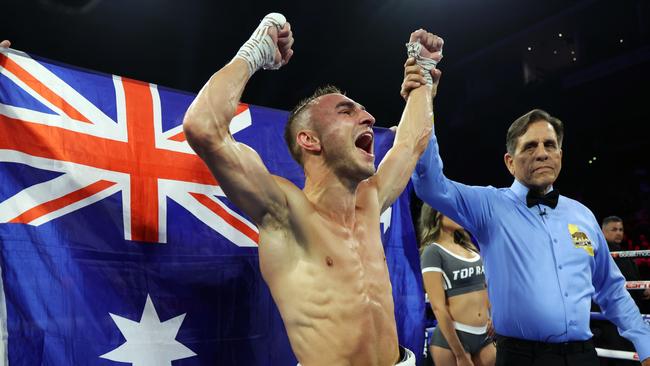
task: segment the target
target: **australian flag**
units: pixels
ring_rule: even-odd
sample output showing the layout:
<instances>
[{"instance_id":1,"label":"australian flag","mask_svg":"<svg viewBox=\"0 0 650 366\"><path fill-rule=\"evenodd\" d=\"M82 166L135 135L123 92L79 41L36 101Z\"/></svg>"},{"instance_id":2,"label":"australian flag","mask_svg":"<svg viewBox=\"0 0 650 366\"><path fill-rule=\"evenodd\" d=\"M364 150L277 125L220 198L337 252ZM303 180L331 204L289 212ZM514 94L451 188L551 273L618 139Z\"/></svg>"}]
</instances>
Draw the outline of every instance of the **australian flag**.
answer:
<instances>
[{"instance_id":1,"label":"australian flag","mask_svg":"<svg viewBox=\"0 0 650 366\"><path fill-rule=\"evenodd\" d=\"M109 366L222 365L296 365L279 313L259 272L257 252L258 231L255 225L230 203L202 161L192 152L182 132L182 118L194 95L122 77L83 70L5 48L0 55L0 365L92 365ZM410 186L395 204L382 215L382 233L393 287L400 342L418 354L423 348L424 303L418 256L409 207ZM301 168L292 160L281 136L289 112L242 104L230 127L234 137L255 149L273 174L284 176L302 188L304 178ZM384 129L376 129L375 152L380 160L392 144L393 133Z\"/></svg>"}]
</instances>

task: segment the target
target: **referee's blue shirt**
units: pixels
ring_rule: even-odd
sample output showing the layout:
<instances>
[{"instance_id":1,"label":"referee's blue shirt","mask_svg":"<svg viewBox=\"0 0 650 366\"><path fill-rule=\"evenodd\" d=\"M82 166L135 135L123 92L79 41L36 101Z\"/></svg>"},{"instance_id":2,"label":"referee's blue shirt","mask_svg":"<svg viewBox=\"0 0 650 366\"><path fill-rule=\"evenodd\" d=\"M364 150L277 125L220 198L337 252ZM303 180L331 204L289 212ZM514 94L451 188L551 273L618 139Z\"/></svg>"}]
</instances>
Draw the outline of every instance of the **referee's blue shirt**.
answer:
<instances>
[{"instance_id":1,"label":"referee's blue shirt","mask_svg":"<svg viewBox=\"0 0 650 366\"><path fill-rule=\"evenodd\" d=\"M428 148L419 161L413 176L415 191L422 200L452 219L471 232L479 243L484 263L492 309L492 319L496 332L501 335L523 339L553 343L586 340L592 337L589 325L591 300L595 300L606 317L618 326L620 333L634 344L641 360L650 357L650 326L644 322L636 305L625 288L625 280L613 260L596 219L590 210L575 200L561 196L555 209L541 205L528 208L526 204L527 187L515 180L511 187L498 189L493 187L469 186L448 179L444 175L436 138L433 133Z\"/></svg>"}]
</instances>

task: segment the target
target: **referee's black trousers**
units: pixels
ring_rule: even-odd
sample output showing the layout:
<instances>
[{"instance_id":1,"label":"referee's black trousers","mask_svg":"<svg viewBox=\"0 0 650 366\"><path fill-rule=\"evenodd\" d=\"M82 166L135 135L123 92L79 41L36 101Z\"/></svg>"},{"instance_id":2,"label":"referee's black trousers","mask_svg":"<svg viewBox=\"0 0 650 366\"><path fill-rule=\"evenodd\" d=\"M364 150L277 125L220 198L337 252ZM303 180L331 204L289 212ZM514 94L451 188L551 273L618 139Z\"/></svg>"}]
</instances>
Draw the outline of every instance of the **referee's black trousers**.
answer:
<instances>
[{"instance_id":1,"label":"referee's black trousers","mask_svg":"<svg viewBox=\"0 0 650 366\"><path fill-rule=\"evenodd\" d=\"M595 350L592 340L561 343L550 343L531 341L501 336L497 336L497 349L496 366L599 366L599 360Z\"/></svg>"}]
</instances>

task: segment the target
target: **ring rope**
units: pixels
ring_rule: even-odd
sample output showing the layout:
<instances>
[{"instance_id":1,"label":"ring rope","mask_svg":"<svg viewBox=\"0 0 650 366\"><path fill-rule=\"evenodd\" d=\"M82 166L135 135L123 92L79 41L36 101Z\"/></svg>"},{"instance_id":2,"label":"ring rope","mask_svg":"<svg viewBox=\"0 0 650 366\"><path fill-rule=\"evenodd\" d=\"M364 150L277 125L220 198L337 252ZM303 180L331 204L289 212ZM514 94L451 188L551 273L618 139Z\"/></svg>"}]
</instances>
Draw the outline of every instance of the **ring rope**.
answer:
<instances>
[{"instance_id":1,"label":"ring rope","mask_svg":"<svg viewBox=\"0 0 650 366\"><path fill-rule=\"evenodd\" d=\"M639 357L636 352L606 349L595 347L598 357L611 358L625 360L639 361Z\"/></svg>"},{"instance_id":2,"label":"ring rope","mask_svg":"<svg viewBox=\"0 0 650 366\"><path fill-rule=\"evenodd\" d=\"M599 357L607 358L611 358L624 360L628 360L639 361L639 357L636 352L617 350L605 349L596 347L596 352ZM608 320L602 313L596 312L591 312L591 320ZM640 314L645 322L650 326L650 314Z\"/></svg>"},{"instance_id":3,"label":"ring rope","mask_svg":"<svg viewBox=\"0 0 650 366\"><path fill-rule=\"evenodd\" d=\"M626 289L631 290L641 290L650 288L650 280L647 280L643 281L627 281L625 285Z\"/></svg>"},{"instance_id":4,"label":"ring rope","mask_svg":"<svg viewBox=\"0 0 650 366\"><path fill-rule=\"evenodd\" d=\"M646 257L650 257L650 250L635 250L633 251L616 251L609 253L611 254L613 258L629 258Z\"/></svg>"}]
</instances>

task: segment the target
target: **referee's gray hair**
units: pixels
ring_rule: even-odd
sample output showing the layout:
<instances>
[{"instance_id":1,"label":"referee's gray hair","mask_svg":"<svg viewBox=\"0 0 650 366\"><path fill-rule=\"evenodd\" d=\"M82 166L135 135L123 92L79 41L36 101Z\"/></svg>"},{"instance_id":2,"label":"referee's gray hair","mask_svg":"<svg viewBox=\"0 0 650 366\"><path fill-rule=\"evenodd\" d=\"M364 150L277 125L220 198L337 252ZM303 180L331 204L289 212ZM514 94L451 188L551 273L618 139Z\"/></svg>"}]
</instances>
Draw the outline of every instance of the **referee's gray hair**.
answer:
<instances>
[{"instance_id":1,"label":"referee's gray hair","mask_svg":"<svg viewBox=\"0 0 650 366\"><path fill-rule=\"evenodd\" d=\"M506 138L506 145L508 154L513 155L515 154L519 137L525 134L531 124L540 121L546 121L551 124L556 134L559 149L560 147L561 149L564 135L564 127L562 121L557 118L552 116L546 111L539 109L534 109L518 118L511 124L508 130Z\"/></svg>"}]
</instances>

